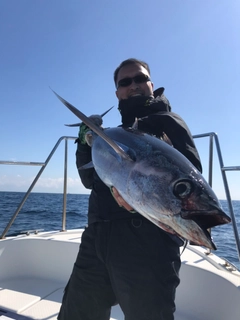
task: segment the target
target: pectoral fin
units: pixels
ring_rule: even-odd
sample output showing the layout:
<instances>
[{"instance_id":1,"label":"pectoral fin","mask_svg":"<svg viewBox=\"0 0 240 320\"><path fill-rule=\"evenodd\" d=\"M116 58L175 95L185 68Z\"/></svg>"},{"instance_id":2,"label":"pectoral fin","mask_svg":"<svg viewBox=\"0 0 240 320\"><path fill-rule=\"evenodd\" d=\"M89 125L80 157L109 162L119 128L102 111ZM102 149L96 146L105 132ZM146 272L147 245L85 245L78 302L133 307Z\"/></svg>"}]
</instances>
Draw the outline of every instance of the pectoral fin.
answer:
<instances>
[{"instance_id":1,"label":"pectoral fin","mask_svg":"<svg viewBox=\"0 0 240 320\"><path fill-rule=\"evenodd\" d=\"M60 96L53 90L51 89L53 92L64 105L71 111L81 120L92 130L110 145L118 155L127 160L132 161L132 160L127 153L125 153L123 149L118 145L104 133L104 131L93 123L89 118L76 108Z\"/></svg>"}]
</instances>

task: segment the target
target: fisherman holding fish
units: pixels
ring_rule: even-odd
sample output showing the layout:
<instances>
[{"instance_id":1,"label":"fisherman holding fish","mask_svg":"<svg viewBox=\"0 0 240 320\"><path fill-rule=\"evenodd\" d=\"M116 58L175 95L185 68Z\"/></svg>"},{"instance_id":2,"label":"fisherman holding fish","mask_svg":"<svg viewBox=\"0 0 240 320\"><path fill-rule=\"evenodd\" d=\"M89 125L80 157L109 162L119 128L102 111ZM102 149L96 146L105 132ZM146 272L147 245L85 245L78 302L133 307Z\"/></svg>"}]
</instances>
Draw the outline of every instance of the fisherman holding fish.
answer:
<instances>
[{"instance_id":1,"label":"fisherman holding fish","mask_svg":"<svg viewBox=\"0 0 240 320\"><path fill-rule=\"evenodd\" d=\"M87 127L83 122L80 127L76 158L77 166L82 183L87 188L92 189L89 200L88 219L88 226L83 233L79 252L69 281L66 287L60 312L58 316L58 320L109 320L112 306L119 304L127 320L173 320L175 309L175 294L179 281L180 259L179 248L182 244L182 240L177 236L164 231L134 210L120 195L116 188L106 186L99 177L94 168L79 169L91 161L91 148L86 142ZM138 119L138 130L168 142L179 151L201 172L202 170L200 159L191 134L185 122L176 114L171 112L171 107L163 92L165 88L160 88L154 91L148 64L140 60L134 59L127 59L121 63L114 73L114 80L116 87L116 95L119 101L119 109L122 120L122 127L127 128L133 126L136 118ZM93 116L91 120L97 125L101 124L98 117Z\"/></svg>"}]
</instances>

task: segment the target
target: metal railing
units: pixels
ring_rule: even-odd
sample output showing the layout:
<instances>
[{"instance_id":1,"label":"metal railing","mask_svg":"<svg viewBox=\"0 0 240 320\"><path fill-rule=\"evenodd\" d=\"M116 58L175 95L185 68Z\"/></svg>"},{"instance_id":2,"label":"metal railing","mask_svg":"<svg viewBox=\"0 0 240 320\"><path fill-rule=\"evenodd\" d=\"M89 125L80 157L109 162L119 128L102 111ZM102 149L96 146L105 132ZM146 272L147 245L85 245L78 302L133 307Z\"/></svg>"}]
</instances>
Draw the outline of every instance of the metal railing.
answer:
<instances>
[{"instance_id":1,"label":"metal railing","mask_svg":"<svg viewBox=\"0 0 240 320\"><path fill-rule=\"evenodd\" d=\"M5 165L20 165L37 166L41 166L41 168L27 191L18 207L4 230L0 237L0 239L4 239L7 233L28 197L36 183L45 169L52 157L62 141L65 141L64 158L64 171L63 194L63 203L62 226L62 231L66 231L66 214L67 192L67 178L68 140L75 140L77 137L66 136L62 136L57 142L47 158L45 162L24 162L4 161L0 161L0 164ZM210 186L212 186L213 176L213 147L215 142L216 149L221 173L225 191L228 206L232 221L233 230L235 238L238 253L239 261L240 259L240 241L234 212L228 183L226 173L228 171L240 171L240 166L224 167L223 160L218 137L216 133L211 132L209 133L201 134L192 136L194 139L203 138L209 137L209 171L208 182Z\"/></svg>"},{"instance_id":2,"label":"metal railing","mask_svg":"<svg viewBox=\"0 0 240 320\"><path fill-rule=\"evenodd\" d=\"M41 168L27 191L11 219L10 220L0 237L0 239L4 239L7 233L17 216L24 204L32 190L35 185L40 177L47 166L52 157L62 141L64 140L65 142L64 157L64 171L63 194L63 204L62 227L62 231L66 231L66 214L67 192L67 174L68 144L68 140L75 140L78 138L76 137L66 136L62 136L57 142L47 158L45 162L26 162L4 161L0 161L0 164L7 165L20 165L37 166L41 166Z\"/></svg>"},{"instance_id":3,"label":"metal railing","mask_svg":"<svg viewBox=\"0 0 240 320\"><path fill-rule=\"evenodd\" d=\"M192 136L194 139L201 138L209 137L209 173L208 182L210 186L212 186L213 172L213 145L215 141L215 143L218 159L219 164L222 176L223 183L227 200L229 211L232 221L233 230L235 238L238 254L239 262L240 260L240 241L234 212L232 202L231 196L226 174L226 171L240 171L240 166L234 166L226 167L224 166L222 154L218 137L216 133L212 132L208 133L202 134Z\"/></svg>"}]
</instances>

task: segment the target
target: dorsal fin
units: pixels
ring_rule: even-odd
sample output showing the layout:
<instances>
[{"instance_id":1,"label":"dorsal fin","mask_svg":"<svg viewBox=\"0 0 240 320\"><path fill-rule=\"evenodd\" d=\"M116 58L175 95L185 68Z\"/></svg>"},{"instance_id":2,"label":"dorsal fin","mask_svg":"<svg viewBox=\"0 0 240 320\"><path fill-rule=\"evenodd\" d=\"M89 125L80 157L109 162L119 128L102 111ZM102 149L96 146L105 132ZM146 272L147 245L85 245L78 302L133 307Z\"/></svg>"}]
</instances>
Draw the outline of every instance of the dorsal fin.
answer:
<instances>
[{"instance_id":1,"label":"dorsal fin","mask_svg":"<svg viewBox=\"0 0 240 320\"><path fill-rule=\"evenodd\" d=\"M173 146L172 142L165 132L164 131L160 139L162 140L171 146Z\"/></svg>"},{"instance_id":2,"label":"dorsal fin","mask_svg":"<svg viewBox=\"0 0 240 320\"><path fill-rule=\"evenodd\" d=\"M138 130L138 120L136 117L135 120L132 126L133 131L134 130Z\"/></svg>"},{"instance_id":3,"label":"dorsal fin","mask_svg":"<svg viewBox=\"0 0 240 320\"><path fill-rule=\"evenodd\" d=\"M74 127L78 127L82 124L81 123L77 123L75 124L65 124L65 126ZM113 107L113 106L106 111L100 115L101 118L107 114Z\"/></svg>"}]
</instances>

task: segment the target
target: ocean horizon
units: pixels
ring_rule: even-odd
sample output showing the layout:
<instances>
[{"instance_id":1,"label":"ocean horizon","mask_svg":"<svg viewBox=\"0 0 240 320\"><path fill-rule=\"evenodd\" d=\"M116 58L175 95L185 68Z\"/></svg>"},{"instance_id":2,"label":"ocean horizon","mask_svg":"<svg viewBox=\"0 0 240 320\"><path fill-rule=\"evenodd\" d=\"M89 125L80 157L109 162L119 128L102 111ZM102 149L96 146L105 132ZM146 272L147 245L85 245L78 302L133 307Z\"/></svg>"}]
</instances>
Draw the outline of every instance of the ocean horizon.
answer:
<instances>
[{"instance_id":1,"label":"ocean horizon","mask_svg":"<svg viewBox=\"0 0 240 320\"><path fill-rule=\"evenodd\" d=\"M13 223L6 236L14 235L27 232L29 230L42 230L40 231L62 230L63 193L31 192ZM234 236L232 224L230 224L214 227L211 232L213 240L217 247L216 254L228 260L240 269L240 264ZM66 210L66 229L84 228L87 224L87 218L89 194L79 194L67 193ZM26 192L10 191L0 191L0 235L4 231L7 225L16 211ZM240 227L240 200L233 200L232 202L238 231ZM226 200L220 200L223 210L229 215L228 205Z\"/></svg>"}]
</instances>

